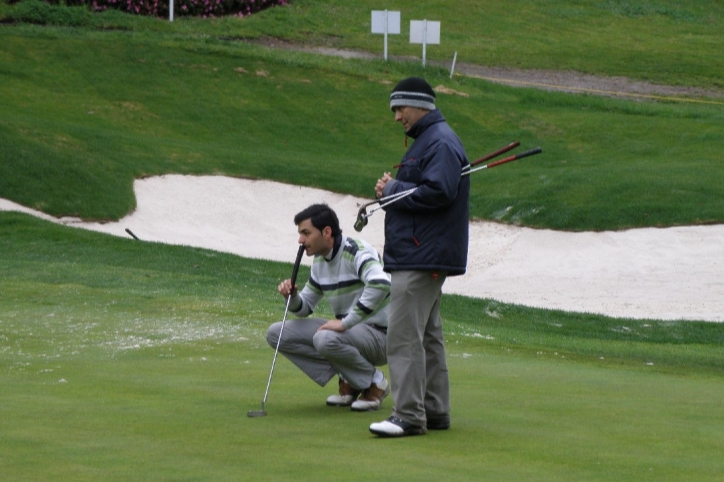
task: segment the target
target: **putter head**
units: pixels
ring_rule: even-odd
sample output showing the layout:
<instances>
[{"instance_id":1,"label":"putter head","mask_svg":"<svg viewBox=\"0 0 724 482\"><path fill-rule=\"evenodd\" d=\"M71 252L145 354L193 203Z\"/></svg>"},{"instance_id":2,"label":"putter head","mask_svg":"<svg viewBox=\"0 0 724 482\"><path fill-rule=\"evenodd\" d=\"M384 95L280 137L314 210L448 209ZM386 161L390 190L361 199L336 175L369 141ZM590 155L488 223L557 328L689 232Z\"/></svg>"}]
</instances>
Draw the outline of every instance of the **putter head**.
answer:
<instances>
[{"instance_id":1,"label":"putter head","mask_svg":"<svg viewBox=\"0 0 724 482\"><path fill-rule=\"evenodd\" d=\"M263 410L252 410L247 412L248 417L252 417L253 418L258 417L262 417L267 415L266 411L262 409Z\"/></svg>"},{"instance_id":2,"label":"putter head","mask_svg":"<svg viewBox=\"0 0 724 482\"><path fill-rule=\"evenodd\" d=\"M354 224L354 228L357 232L361 232L363 228L367 225L368 221L368 216L365 208L363 205L358 212L357 218Z\"/></svg>"}]
</instances>

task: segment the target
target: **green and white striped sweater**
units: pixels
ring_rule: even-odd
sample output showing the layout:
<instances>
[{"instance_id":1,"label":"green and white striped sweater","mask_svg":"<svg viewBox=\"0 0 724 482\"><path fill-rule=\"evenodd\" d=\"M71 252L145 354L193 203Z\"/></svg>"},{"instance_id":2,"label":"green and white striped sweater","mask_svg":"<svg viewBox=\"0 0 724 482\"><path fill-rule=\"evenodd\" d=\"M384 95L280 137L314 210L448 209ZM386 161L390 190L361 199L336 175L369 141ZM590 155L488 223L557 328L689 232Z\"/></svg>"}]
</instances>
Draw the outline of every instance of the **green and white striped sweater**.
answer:
<instances>
[{"instance_id":1,"label":"green and white striped sweater","mask_svg":"<svg viewBox=\"0 0 724 482\"><path fill-rule=\"evenodd\" d=\"M310 316L322 298L326 297L337 319L341 320L346 330L361 322L387 328L389 309L390 275L383 271L382 259L374 247L362 240L342 236L341 245L330 261L321 256L316 256L313 261L310 277L303 289L290 302L290 311L300 317Z\"/></svg>"}]
</instances>

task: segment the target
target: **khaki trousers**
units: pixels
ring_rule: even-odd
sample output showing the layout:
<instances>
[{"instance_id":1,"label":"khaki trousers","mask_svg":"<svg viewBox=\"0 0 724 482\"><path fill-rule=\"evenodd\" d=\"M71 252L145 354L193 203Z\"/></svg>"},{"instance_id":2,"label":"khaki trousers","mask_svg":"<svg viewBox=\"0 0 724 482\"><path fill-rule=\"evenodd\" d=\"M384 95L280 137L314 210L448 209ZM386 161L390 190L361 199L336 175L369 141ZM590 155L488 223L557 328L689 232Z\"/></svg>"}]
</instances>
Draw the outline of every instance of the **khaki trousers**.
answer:
<instances>
[{"instance_id":1,"label":"khaki trousers","mask_svg":"<svg viewBox=\"0 0 724 482\"><path fill-rule=\"evenodd\" d=\"M391 276L391 296L387 343L387 357L394 404L393 415L408 423L425 427L427 417L437 417L450 414L449 380L440 314L441 290L447 274L428 271L392 271Z\"/></svg>"}]
</instances>

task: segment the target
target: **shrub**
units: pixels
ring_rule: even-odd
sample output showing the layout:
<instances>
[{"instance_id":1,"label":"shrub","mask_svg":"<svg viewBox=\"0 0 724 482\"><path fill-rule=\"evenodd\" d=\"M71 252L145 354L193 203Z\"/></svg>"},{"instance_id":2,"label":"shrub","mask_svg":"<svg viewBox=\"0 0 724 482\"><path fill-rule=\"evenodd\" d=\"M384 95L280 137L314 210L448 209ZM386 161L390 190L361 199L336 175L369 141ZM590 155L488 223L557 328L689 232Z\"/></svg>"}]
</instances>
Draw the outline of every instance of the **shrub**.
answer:
<instances>
[{"instance_id":1,"label":"shrub","mask_svg":"<svg viewBox=\"0 0 724 482\"><path fill-rule=\"evenodd\" d=\"M83 6L71 7L66 7L58 5L52 5L39 0L27 0L17 4L8 13L8 17L11 21L50 25L77 27L90 25L92 21L92 13L88 8Z\"/></svg>"},{"instance_id":2,"label":"shrub","mask_svg":"<svg viewBox=\"0 0 724 482\"><path fill-rule=\"evenodd\" d=\"M288 4L290 0L174 0L174 17L187 16L214 17L231 15L246 16L274 6ZM48 0L52 3L59 4L85 6L95 11L104 11L108 9L115 9L134 14L153 16L168 17L170 0Z\"/></svg>"}]
</instances>

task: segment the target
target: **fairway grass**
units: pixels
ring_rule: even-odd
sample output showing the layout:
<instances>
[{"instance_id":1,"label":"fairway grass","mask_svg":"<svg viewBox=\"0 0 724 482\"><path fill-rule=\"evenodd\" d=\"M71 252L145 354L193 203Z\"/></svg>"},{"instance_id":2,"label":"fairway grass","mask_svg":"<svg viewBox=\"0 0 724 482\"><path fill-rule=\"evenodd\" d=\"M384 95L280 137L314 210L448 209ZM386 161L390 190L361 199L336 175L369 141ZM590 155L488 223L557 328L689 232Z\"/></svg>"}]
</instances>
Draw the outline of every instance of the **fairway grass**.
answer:
<instances>
[{"instance_id":1,"label":"fairway grass","mask_svg":"<svg viewBox=\"0 0 724 482\"><path fill-rule=\"evenodd\" d=\"M282 316L283 301L274 290L279 279L288 275L290 264L251 260L206 250L141 242L51 224L20 213L0 213L0 400L0 468L6 481L174 480L367 480L373 475L397 480L672 481L712 481L723 475L724 370L714 355L721 352L722 324L624 320L509 307L489 301L445 296L443 307L452 391L453 429L401 440L379 440L368 432L369 424L389 416L391 399L376 413L355 413L323 404L336 385L320 389L283 358L278 361L266 407L268 417L248 418L246 412L260 407L273 353L264 340L265 327ZM631 340L612 329L623 324L638 332L651 325L652 333ZM665 357L650 358L678 346Z\"/></svg>"},{"instance_id":2,"label":"fairway grass","mask_svg":"<svg viewBox=\"0 0 724 482\"><path fill-rule=\"evenodd\" d=\"M325 406L324 399L334 388L320 389L282 358L278 364L263 418L247 418L246 411L259 408L272 353L268 347L252 342L221 343L207 340L128 350L89 357L79 355L38 362L2 375L3 393L0 399L4 413L0 443L6 480L89 480L368 480L370 470L397 480L505 480L562 481L601 480L716 481L724 469L720 455L724 447L720 436L724 427L722 378L669 375L558 360L538 359L483 347L472 354L450 349L453 426L449 432L430 432L427 436L400 440L379 440L368 432L369 424L388 416L392 400L386 400L380 413L360 413ZM339 477L340 460L344 460L345 476Z\"/></svg>"}]
</instances>

